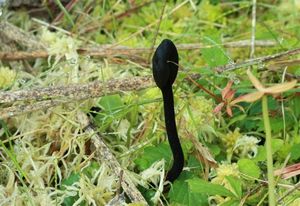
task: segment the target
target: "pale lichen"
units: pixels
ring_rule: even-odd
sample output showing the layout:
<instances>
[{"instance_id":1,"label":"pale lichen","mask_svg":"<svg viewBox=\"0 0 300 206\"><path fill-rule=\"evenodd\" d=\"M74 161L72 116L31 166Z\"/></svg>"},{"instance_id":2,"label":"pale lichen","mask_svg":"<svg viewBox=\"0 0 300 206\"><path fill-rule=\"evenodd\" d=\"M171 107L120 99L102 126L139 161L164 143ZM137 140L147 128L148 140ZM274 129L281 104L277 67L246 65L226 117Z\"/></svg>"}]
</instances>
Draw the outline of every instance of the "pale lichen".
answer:
<instances>
[{"instance_id":1,"label":"pale lichen","mask_svg":"<svg viewBox=\"0 0 300 206\"><path fill-rule=\"evenodd\" d=\"M260 140L253 136L243 135L242 137L237 140L233 149L240 157L247 157L252 158L256 156L258 148L258 144L260 141Z\"/></svg>"},{"instance_id":2,"label":"pale lichen","mask_svg":"<svg viewBox=\"0 0 300 206\"><path fill-rule=\"evenodd\" d=\"M16 73L15 71L10 69L7 67L0 67L0 89L5 89L11 86L12 86L12 85L15 81L16 77Z\"/></svg>"}]
</instances>

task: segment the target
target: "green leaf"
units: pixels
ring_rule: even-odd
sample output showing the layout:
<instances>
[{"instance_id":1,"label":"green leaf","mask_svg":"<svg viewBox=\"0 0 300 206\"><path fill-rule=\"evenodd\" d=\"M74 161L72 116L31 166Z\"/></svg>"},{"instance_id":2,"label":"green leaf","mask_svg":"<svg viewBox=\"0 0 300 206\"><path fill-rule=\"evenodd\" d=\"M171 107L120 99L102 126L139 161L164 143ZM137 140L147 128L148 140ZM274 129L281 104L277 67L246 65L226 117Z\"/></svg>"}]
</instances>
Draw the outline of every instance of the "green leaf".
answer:
<instances>
[{"instance_id":1,"label":"green leaf","mask_svg":"<svg viewBox=\"0 0 300 206\"><path fill-rule=\"evenodd\" d=\"M282 117L280 118L272 118L270 119L270 123L272 131L272 133L276 133L280 132L283 128L283 122Z\"/></svg>"},{"instance_id":2,"label":"green leaf","mask_svg":"<svg viewBox=\"0 0 300 206\"><path fill-rule=\"evenodd\" d=\"M218 20L222 20L223 19L219 17L222 15L222 11L221 6L216 4L212 4L211 1L206 0L198 1L199 2L201 2L199 6L199 11L197 15L198 19L205 20L206 20L209 22L214 22Z\"/></svg>"},{"instance_id":3,"label":"green leaf","mask_svg":"<svg viewBox=\"0 0 300 206\"><path fill-rule=\"evenodd\" d=\"M74 173L72 172L68 178L63 180L62 181L62 187L61 185L62 190L64 190L66 189L65 186L70 186L79 181L80 177L80 174L78 173ZM79 199L79 195L78 194L74 196L66 196L63 201L62 205L65 206L71 206ZM85 200L84 202L83 200L80 205L84 205Z\"/></svg>"},{"instance_id":4,"label":"green leaf","mask_svg":"<svg viewBox=\"0 0 300 206\"><path fill-rule=\"evenodd\" d=\"M209 195L218 195L228 197L232 197L234 198L235 196L231 191L220 185L207 182L204 180L198 178L194 178L192 179L187 181L191 191L195 193L197 193Z\"/></svg>"},{"instance_id":5,"label":"green leaf","mask_svg":"<svg viewBox=\"0 0 300 206\"><path fill-rule=\"evenodd\" d=\"M121 98L119 94L114 94L116 95L111 95L102 97L99 102L99 104L103 109L104 110L108 112L112 112L117 109L123 107L121 106L125 106L124 105Z\"/></svg>"},{"instance_id":6,"label":"green leaf","mask_svg":"<svg viewBox=\"0 0 300 206\"><path fill-rule=\"evenodd\" d=\"M169 196L171 205L175 203L182 205L189 206L199 205L204 206L208 206L208 198L206 194L202 194L195 192L191 191L186 180L191 178L194 176L187 172L183 172L178 179L174 182L168 195Z\"/></svg>"},{"instance_id":7,"label":"green leaf","mask_svg":"<svg viewBox=\"0 0 300 206\"><path fill-rule=\"evenodd\" d=\"M196 158L195 156L191 156L190 154L188 161L186 165L188 168L192 168L189 170L195 173L198 173L202 171L203 170L203 166L201 164Z\"/></svg>"},{"instance_id":8,"label":"green leaf","mask_svg":"<svg viewBox=\"0 0 300 206\"><path fill-rule=\"evenodd\" d=\"M228 200L230 201L226 201L226 202L221 204L220 206L239 206L240 205L240 201L238 200Z\"/></svg>"},{"instance_id":9,"label":"green leaf","mask_svg":"<svg viewBox=\"0 0 300 206\"><path fill-rule=\"evenodd\" d=\"M216 156L220 154L221 152L220 146L219 145L207 143L206 145L211 153L212 153L213 156Z\"/></svg>"},{"instance_id":10,"label":"green leaf","mask_svg":"<svg viewBox=\"0 0 300 206\"><path fill-rule=\"evenodd\" d=\"M274 117L270 119L271 129L272 127L272 133L277 133L283 131L284 127L283 119L280 115L280 117ZM285 116L285 118L286 128L291 127L292 127L294 123L294 119L293 118L291 114L290 116L290 113L286 111Z\"/></svg>"},{"instance_id":11,"label":"green leaf","mask_svg":"<svg viewBox=\"0 0 300 206\"><path fill-rule=\"evenodd\" d=\"M236 198L237 196L240 200L242 196L242 185L241 180L235 177L231 176L227 176L225 177L228 181L236 196Z\"/></svg>"},{"instance_id":12,"label":"green leaf","mask_svg":"<svg viewBox=\"0 0 300 206\"><path fill-rule=\"evenodd\" d=\"M83 174L90 178L94 178L93 177L98 170L99 170L100 166L100 164L99 163L95 161L91 161L90 165L83 170L82 173Z\"/></svg>"},{"instance_id":13,"label":"green leaf","mask_svg":"<svg viewBox=\"0 0 300 206\"><path fill-rule=\"evenodd\" d=\"M253 160L258 162L259 161L265 161L266 159L266 150L264 146L258 146L258 151L256 157L251 160Z\"/></svg>"},{"instance_id":14,"label":"green leaf","mask_svg":"<svg viewBox=\"0 0 300 206\"><path fill-rule=\"evenodd\" d=\"M148 203L149 206L154 206L154 204L151 199L155 196L155 188L147 188L140 186L138 186L138 189L141 193L145 199Z\"/></svg>"},{"instance_id":15,"label":"green leaf","mask_svg":"<svg viewBox=\"0 0 300 206\"><path fill-rule=\"evenodd\" d=\"M284 141L281 139L272 139L272 143L271 141L272 147L272 154L276 153L276 152L282 148L284 144Z\"/></svg>"},{"instance_id":16,"label":"green leaf","mask_svg":"<svg viewBox=\"0 0 300 206\"><path fill-rule=\"evenodd\" d=\"M142 171L148 168L155 162L162 159L165 159L167 163L171 161L171 158L172 154L169 145L165 142L166 143L162 143L156 146L150 146L145 148L143 154L144 155L141 155L135 160L134 161L138 168L138 169Z\"/></svg>"},{"instance_id":17,"label":"green leaf","mask_svg":"<svg viewBox=\"0 0 300 206\"><path fill-rule=\"evenodd\" d=\"M299 108L300 102L300 96L296 96L291 100L291 104L292 110L295 116L298 117L300 116L300 106Z\"/></svg>"},{"instance_id":18,"label":"green leaf","mask_svg":"<svg viewBox=\"0 0 300 206\"><path fill-rule=\"evenodd\" d=\"M210 0L210 3L214 5L216 5L220 3L220 0Z\"/></svg>"},{"instance_id":19,"label":"green leaf","mask_svg":"<svg viewBox=\"0 0 300 206\"><path fill-rule=\"evenodd\" d=\"M62 188L64 188L64 186L70 186L74 184L74 183L79 181L80 177L80 175L81 174L77 173L72 172L68 178L63 180L62 181Z\"/></svg>"},{"instance_id":20,"label":"green leaf","mask_svg":"<svg viewBox=\"0 0 300 206\"><path fill-rule=\"evenodd\" d=\"M227 127L229 127L233 124L237 122L243 121L247 116L246 114L240 114L242 115L235 116L231 118L230 119L229 124L228 122Z\"/></svg>"},{"instance_id":21,"label":"green leaf","mask_svg":"<svg viewBox=\"0 0 300 206\"><path fill-rule=\"evenodd\" d=\"M222 46L220 46L221 41L220 38L220 33L215 30L213 30L209 35L204 37L203 41L208 48L203 48L201 51L203 57L206 63L211 67L213 67L227 64L229 61L230 60L228 56Z\"/></svg>"},{"instance_id":22,"label":"green leaf","mask_svg":"<svg viewBox=\"0 0 300 206\"><path fill-rule=\"evenodd\" d=\"M298 75L299 77L300 73L300 68L298 67L290 67L289 71L291 71L289 72L295 74L293 75Z\"/></svg>"},{"instance_id":23,"label":"green leaf","mask_svg":"<svg viewBox=\"0 0 300 206\"><path fill-rule=\"evenodd\" d=\"M117 95L111 95L102 97L99 102L99 105L102 109L96 116L94 119L95 124L98 126L100 131L103 131L109 127L113 121L123 118L127 113L131 111L131 110L125 107L120 95L116 94Z\"/></svg>"},{"instance_id":24,"label":"green leaf","mask_svg":"<svg viewBox=\"0 0 300 206\"><path fill-rule=\"evenodd\" d=\"M291 153L291 160L296 160L300 158L300 152L299 147L300 149L300 144L296 144L292 146L290 151Z\"/></svg>"},{"instance_id":25,"label":"green leaf","mask_svg":"<svg viewBox=\"0 0 300 206\"><path fill-rule=\"evenodd\" d=\"M149 146L144 149L143 154L143 155L138 156L140 157L134 160L134 161L137 166L141 171L146 169L150 167L153 163L162 159L165 159L166 163L166 168L170 167L172 163L172 159L173 159L171 150L169 145L168 142L163 142L158 145L154 146ZM192 146L192 143L188 141L182 141L181 143L183 151L185 157L187 157L187 153L191 150Z\"/></svg>"},{"instance_id":26,"label":"green leaf","mask_svg":"<svg viewBox=\"0 0 300 206\"><path fill-rule=\"evenodd\" d=\"M249 111L249 114L250 116L261 115L262 111L261 102L261 100L258 101L253 104L252 105ZM270 96L268 96L268 105L269 111L273 110L277 110L278 108L278 103L275 99ZM263 124L262 122L262 127L264 130Z\"/></svg>"},{"instance_id":27,"label":"green leaf","mask_svg":"<svg viewBox=\"0 0 300 206\"><path fill-rule=\"evenodd\" d=\"M259 178L261 173L260 168L256 165L255 161L248 159L240 159L238 162L238 164L240 172L248 176L255 178Z\"/></svg>"},{"instance_id":28,"label":"green leaf","mask_svg":"<svg viewBox=\"0 0 300 206\"><path fill-rule=\"evenodd\" d=\"M196 72L204 76L213 75L214 75L214 71L209 67L193 67L191 70L191 71Z\"/></svg>"}]
</instances>

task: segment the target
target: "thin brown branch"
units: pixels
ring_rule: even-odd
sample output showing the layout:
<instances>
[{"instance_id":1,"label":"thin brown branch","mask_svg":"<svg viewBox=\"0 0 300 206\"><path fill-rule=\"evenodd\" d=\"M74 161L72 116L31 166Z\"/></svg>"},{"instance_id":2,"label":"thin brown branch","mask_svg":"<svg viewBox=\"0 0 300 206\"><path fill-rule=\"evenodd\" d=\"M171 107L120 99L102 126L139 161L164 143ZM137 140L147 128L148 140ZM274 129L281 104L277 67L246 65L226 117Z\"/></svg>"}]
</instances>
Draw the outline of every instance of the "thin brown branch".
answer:
<instances>
[{"instance_id":1,"label":"thin brown branch","mask_svg":"<svg viewBox=\"0 0 300 206\"><path fill-rule=\"evenodd\" d=\"M10 61L25 60L40 58L47 58L49 55L47 51L43 50L39 50L35 51L23 51L5 52L0 52L0 60Z\"/></svg>"},{"instance_id":2,"label":"thin brown branch","mask_svg":"<svg viewBox=\"0 0 300 206\"><path fill-rule=\"evenodd\" d=\"M34 37L35 36L30 35L18 27L5 21L1 21L0 24L0 36L7 41L18 43L20 46L25 47L29 49L41 49L46 47Z\"/></svg>"},{"instance_id":3,"label":"thin brown branch","mask_svg":"<svg viewBox=\"0 0 300 206\"><path fill-rule=\"evenodd\" d=\"M221 73L227 71L231 71L236 69L253 65L265 63L265 62L273 60L277 58L281 58L283 57L295 55L300 53L300 48L298 48L296 49L290 50L279 53L274 54L262 57L251 59L245 61L240 63L223 65L224 66L219 66L212 69L215 71Z\"/></svg>"},{"instance_id":4,"label":"thin brown branch","mask_svg":"<svg viewBox=\"0 0 300 206\"><path fill-rule=\"evenodd\" d=\"M93 128L86 114L82 113L83 112L78 112L78 118L77 118L80 122L80 124L83 129L87 134L91 135L91 139L96 149L96 153L97 157L101 160L101 165L103 161L111 170L115 175L115 176L119 176L121 172L124 176L120 179L122 188L128 196L130 200L134 203L138 203L140 205L148 205L146 201L134 184L127 172L125 168L124 170L118 161L102 139L103 139L97 132L97 130Z\"/></svg>"},{"instance_id":5,"label":"thin brown branch","mask_svg":"<svg viewBox=\"0 0 300 206\"><path fill-rule=\"evenodd\" d=\"M0 118L6 118L31 112L36 111L43 109L47 109L58 105L71 102L76 101L99 97L105 95L116 94L114 93L129 91L135 91L150 87L154 85L154 83L151 76L145 76L143 77L133 77L120 80L110 80L105 83L101 83L97 81L83 85L77 85L61 87L54 87L42 88L27 90L0 92L0 103L12 103L18 101L27 101L27 104L15 105L8 107L0 109ZM197 74L190 74L187 79L199 79L201 75ZM28 101L40 101L38 102L33 102L32 104L28 104Z\"/></svg>"},{"instance_id":6,"label":"thin brown branch","mask_svg":"<svg viewBox=\"0 0 300 206\"><path fill-rule=\"evenodd\" d=\"M205 92L211 96L217 101L220 103L221 102L223 102L223 100L219 97L214 94L209 90L204 87L193 79L192 77L188 76L187 75L187 79L188 79L199 88L203 90Z\"/></svg>"},{"instance_id":7,"label":"thin brown branch","mask_svg":"<svg viewBox=\"0 0 300 206\"><path fill-rule=\"evenodd\" d=\"M220 46L224 46L226 48L241 48L248 47L251 45L251 41L247 40L241 40L237 41L225 42L221 44L220 45ZM181 50L185 50L200 49L204 48L215 47L216 45L211 46L207 46L202 44L197 43L199 44L182 44L176 45L177 48ZM271 40L256 40L255 42L255 46L258 47L269 47L276 46L276 42L275 42Z\"/></svg>"},{"instance_id":8,"label":"thin brown branch","mask_svg":"<svg viewBox=\"0 0 300 206\"><path fill-rule=\"evenodd\" d=\"M29 112L32 112L44 109L47 109L52 107L57 106L64 103L67 103L67 101L59 100L46 100L44 101L38 102L31 104L26 104L18 105L1 109L0 112L0 119L3 119L19 115L25 114Z\"/></svg>"},{"instance_id":9,"label":"thin brown branch","mask_svg":"<svg viewBox=\"0 0 300 206\"><path fill-rule=\"evenodd\" d=\"M153 84L151 76L145 76L143 77L133 77L122 79L121 80L117 79L110 80L104 83L96 81L82 85L81 84L68 86L52 87L34 89L26 90L10 91L0 92L0 103L11 103L16 101L33 100L37 101L46 100L50 98L53 99L61 97L76 100L99 97L107 94L111 94L123 91L127 91L138 90L148 87Z\"/></svg>"},{"instance_id":10,"label":"thin brown branch","mask_svg":"<svg viewBox=\"0 0 300 206\"><path fill-rule=\"evenodd\" d=\"M289 60L283 60L275 61L268 63L268 67L272 69L276 69L281 68L288 66L291 66L300 65L300 59L293 59Z\"/></svg>"},{"instance_id":11,"label":"thin brown branch","mask_svg":"<svg viewBox=\"0 0 300 206\"><path fill-rule=\"evenodd\" d=\"M0 92L0 99L1 103L10 103L18 101L41 101L28 105L16 105L9 107L0 109L0 118L5 118L30 112L48 108L59 105L59 104L71 102L75 100L84 100L90 98L94 98L110 94L127 91L134 91L149 87L153 85L152 76L146 76L144 77L133 77L125 79L119 80L111 80L105 83L96 82L90 83L83 85L77 85L61 87L55 87L43 88L27 90L21 90L13 92ZM56 100L60 97L63 97L63 99Z\"/></svg>"},{"instance_id":12,"label":"thin brown branch","mask_svg":"<svg viewBox=\"0 0 300 206\"><path fill-rule=\"evenodd\" d=\"M88 48L81 48L76 51L81 55L88 55L92 57L106 58L110 58L115 56L128 55L126 56L134 55L138 55L142 54L151 53L152 49L150 48L131 48L120 46L112 47L112 45L104 45L104 46ZM0 52L0 60L12 61L30 59L42 58L46 58L50 55L47 51L43 50L38 50L34 51L26 51L4 52ZM193 50L211 47L212 46L206 46L202 44L180 44L176 46L179 50ZM229 48L234 48L247 47L250 45L250 41L246 40L231 42L224 43L223 46ZM257 40L255 43L256 46L261 47L265 47L274 46L276 42L266 40L262 41Z\"/></svg>"}]
</instances>

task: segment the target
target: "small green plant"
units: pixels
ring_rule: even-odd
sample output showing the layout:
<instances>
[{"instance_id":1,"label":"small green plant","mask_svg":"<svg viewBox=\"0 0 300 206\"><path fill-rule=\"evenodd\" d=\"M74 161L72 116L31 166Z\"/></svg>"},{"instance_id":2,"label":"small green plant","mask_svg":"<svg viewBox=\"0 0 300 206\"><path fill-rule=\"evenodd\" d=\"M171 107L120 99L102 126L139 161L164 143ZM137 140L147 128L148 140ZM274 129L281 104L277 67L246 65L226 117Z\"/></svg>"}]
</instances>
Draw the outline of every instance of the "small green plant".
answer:
<instances>
[{"instance_id":1,"label":"small green plant","mask_svg":"<svg viewBox=\"0 0 300 206\"><path fill-rule=\"evenodd\" d=\"M248 94L244 95L231 102L231 104L235 104L239 102L254 102L261 98L262 98L262 103L263 119L265 131L266 138L266 142L267 162L268 175L269 205L275 205L275 187L273 167L272 147L271 142L272 144L272 139L270 122L269 115L267 95L276 95L289 90L295 87L297 82L296 79L290 82L278 84L267 88L263 86L261 82L252 74L250 70L247 71L248 76L253 85L258 91Z\"/></svg>"}]
</instances>

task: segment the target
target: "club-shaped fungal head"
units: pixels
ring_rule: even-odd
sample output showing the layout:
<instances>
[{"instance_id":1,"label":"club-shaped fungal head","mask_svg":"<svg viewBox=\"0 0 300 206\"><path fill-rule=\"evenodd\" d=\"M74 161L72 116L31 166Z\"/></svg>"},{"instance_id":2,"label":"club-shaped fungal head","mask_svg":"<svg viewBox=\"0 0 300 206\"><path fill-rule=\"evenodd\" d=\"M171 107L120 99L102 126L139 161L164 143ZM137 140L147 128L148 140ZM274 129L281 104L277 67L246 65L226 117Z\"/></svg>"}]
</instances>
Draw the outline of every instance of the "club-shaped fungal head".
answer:
<instances>
[{"instance_id":1,"label":"club-shaped fungal head","mask_svg":"<svg viewBox=\"0 0 300 206\"><path fill-rule=\"evenodd\" d=\"M152 59L153 73L154 79L157 85L161 90L165 87L172 86L172 85L176 78L178 70L178 54L177 49L173 42L172 41L168 39L164 39L160 44L156 50Z\"/></svg>"}]
</instances>

